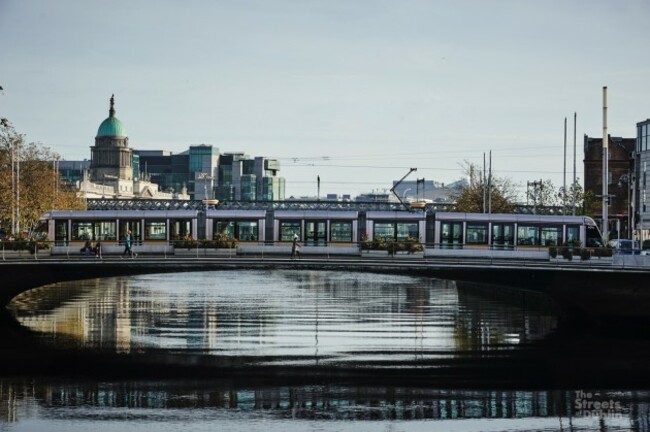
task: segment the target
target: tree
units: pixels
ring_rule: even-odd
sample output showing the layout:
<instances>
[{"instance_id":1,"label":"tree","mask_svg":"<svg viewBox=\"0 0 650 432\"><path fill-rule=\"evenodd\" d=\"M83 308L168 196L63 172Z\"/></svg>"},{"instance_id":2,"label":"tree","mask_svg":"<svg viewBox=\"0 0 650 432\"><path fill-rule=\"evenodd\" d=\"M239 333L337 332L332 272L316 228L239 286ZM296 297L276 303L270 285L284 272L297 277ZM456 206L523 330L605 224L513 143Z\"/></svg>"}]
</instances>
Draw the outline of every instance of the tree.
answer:
<instances>
[{"instance_id":1,"label":"tree","mask_svg":"<svg viewBox=\"0 0 650 432\"><path fill-rule=\"evenodd\" d=\"M464 170L470 183L466 186L461 188L456 196L456 210L460 212L477 213L482 213L485 203L485 211L488 211L490 206L493 213L508 213L513 210L516 194L514 187L510 179L492 176L491 182L488 182L487 176L475 164L465 161L464 166ZM487 183L491 184L491 207L489 204L489 199L490 195Z\"/></svg>"},{"instance_id":2,"label":"tree","mask_svg":"<svg viewBox=\"0 0 650 432\"><path fill-rule=\"evenodd\" d=\"M561 205L561 196L551 180L549 179L537 181L529 182L528 181L526 194L527 196L527 203L537 207L547 207Z\"/></svg>"},{"instance_id":3,"label":"tree","mask_svg":"<svg viewBox=\"0 0 650 432\"><path fill-rule=\"evenodd\" d=\"M55 209L83 209L85 205L75 192L63 184L53 162L61 158L57 154L41 144L32 142L26 143L23 135L16 132L12 125L8 122L3 122L0 126L0 229L9 233L17 227L31 235L38 224L40 217L45 211ZM14 219L18 224L11 226Z\"/></svg>"}]
</instances>

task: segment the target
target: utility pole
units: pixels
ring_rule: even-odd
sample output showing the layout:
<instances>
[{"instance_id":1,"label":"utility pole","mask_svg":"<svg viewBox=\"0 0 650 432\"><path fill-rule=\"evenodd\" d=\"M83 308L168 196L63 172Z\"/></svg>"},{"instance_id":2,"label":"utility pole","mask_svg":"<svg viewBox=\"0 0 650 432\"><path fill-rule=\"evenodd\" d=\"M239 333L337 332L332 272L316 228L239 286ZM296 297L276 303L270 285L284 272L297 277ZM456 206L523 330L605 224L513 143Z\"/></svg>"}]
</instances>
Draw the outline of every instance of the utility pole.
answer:
<instances>
[{"instance_id":1,"label":"utility pole","mask_svg":"<svg viewBox=\"0 0 650 432\"><path fill-rule=\"evenodd\" d=\"M485 215L486 211L486 202L487 204L486 195L486 155L484 151L483 158L483 165L482 178L483 198L482 202L483 206L482 205L482 210Z\"/></svg>"},{"instance_id":2,"label":"utility pole","mask_svg":"<svg viewBox=\"0 0 650 432\"><path fill-rule=\"evenodd\" d=\"M488 213L491 214L492 212L492 162L491 151L490 149L489 156L489 164L488 185Z\"/></svg>"},{"instance_id":3,"label":"utility pole","mask_svg":"<svg viewBox=\"0 0 650 432\"><path fill-rule=\"evenodd\" d=\"M576 174L576 134L577 118L577 114L578 113L574 112L574 128L573 145L574 143L573 150L573 183L572 191L573 189L572 199L573 197L572 206L572 215L575 216L576 210L576 181L577 183Z\"/></svg>"},{"instance_id":4,"label":"utility pole","mask_svg":"<svg viewBox=\"0 0 650 432\"><path fill-rule=\"evenodd\" d=\"M608 206L609 202L608 187L609 180L608 161L608 139L607 116L607 88L605 85L602 90L603 94L603 127L602 150L602 230L603 240L605 244L609 241L608 218Z\"/></svg>"},{"instance_id":5,"label":"utility pole","mask_svg":"<svg viewBox=\"0 0 650 432\"><path fill-rule=\"evenodd\" d=\"M540 181L527 182L527 189L529 189L532 185L533 189L533 214L537 214L537 207L538 187L540 191L543 189L543 182L540 178Z\"/></svg>"},{"instance_id":6,"label":"utility pole","mask_svg":"<svg viewBox=\"0 0 650 432\"><path fill-rule=\"evenodd\" d=\"M567 119L565 116L564 123L564 152L563 175L563 192L562 201L563 215L566 214L566 170L567 148Z\"/></svg>"}]
</instances>

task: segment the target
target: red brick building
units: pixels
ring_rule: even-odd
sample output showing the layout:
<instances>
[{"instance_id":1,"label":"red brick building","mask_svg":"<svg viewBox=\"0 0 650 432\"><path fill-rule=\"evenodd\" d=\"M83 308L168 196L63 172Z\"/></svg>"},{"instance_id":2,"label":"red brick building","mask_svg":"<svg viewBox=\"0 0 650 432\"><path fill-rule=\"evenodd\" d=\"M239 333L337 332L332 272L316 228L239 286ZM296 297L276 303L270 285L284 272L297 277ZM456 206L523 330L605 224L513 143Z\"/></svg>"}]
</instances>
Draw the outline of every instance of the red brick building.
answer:
<instances>
[{"instance_id":1,"label":"red brick building","mask_svg":"<svg viewBox=\"0 0 650 432\"><path fill-rule=\"evenodd\" d=\"M616 219L620 220L620 238L628 238L628 221L630 189L632 185L628 180L628 175L633 172L634 162L634 153L636 145L636 138L625 138L609 136L609 178L608 195L610 195L610 202L608 212L610 238L616 238L618 234L616 228ZM591 191L595 196L602 197L602 138L592 138L584 135L584 192ZM588 214L602 226L602 212L598 210L597 214Z\"/></svg>"}]
</instances>

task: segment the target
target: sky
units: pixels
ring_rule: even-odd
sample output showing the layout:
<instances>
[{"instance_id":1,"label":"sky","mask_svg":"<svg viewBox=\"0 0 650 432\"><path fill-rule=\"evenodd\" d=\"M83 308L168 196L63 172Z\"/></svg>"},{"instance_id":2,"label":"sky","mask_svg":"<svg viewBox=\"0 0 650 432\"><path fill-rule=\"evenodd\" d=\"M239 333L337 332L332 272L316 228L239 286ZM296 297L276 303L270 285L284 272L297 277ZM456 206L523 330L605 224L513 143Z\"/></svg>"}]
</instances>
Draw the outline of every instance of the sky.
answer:
<instances>
[{"instance_id":1,"label":"sky","mask_svg":"<svg viewBox=\"0 0 650 432\"><path fill-rule=\"evenodd\" d=\"M28 141L42 142L68 160L89 159L97 128L108 115L110 94L115 94L116 116L125 124L131 148L145 150L164 149L178 154L194 144L213 144L223 152L238 152L280 159L288 196L316 195L316 176L321 177L321 193L357 193L387 190L412 167L419 169L409 177L449 183L464 177L464 162L483 165L483 154L492 151L493 175L510 178L524 197L527 181L549 179L561 187L564 176L564 121L567 117L567 184L573 179L573 115L577 113L577 177L582 178L583 136L602 137L602 87L608 86L608 123L611 136L636 137L636 123L650 117L650 3L646 0L373 0L188 0L180 1L158 0L0 0L0 87L0 111Z\"/></svg>"}]
</instances>

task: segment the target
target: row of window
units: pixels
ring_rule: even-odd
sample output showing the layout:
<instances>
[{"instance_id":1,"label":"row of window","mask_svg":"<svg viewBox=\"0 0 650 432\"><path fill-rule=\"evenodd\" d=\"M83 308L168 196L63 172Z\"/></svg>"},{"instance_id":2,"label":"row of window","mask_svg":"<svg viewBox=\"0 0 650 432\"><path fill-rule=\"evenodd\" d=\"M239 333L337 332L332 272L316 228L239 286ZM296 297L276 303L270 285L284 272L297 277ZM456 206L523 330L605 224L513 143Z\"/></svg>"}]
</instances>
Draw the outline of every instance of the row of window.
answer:
<instances>
[{"instance_id":1,"label":"row of window","mask_svg":"<svg viewBox=\"0 0 650 432\"><path fill-rule=\"evenodd\" d=\"M562 225L517 225L516 230L514 224L500 223L492 223L492 230L490 234L487 223L467 223L465 240L466 244L484 245L488 244L488 238L492 245L514 246L515 237L517 245L547 246L558 245L563 243ZM462 222L441 223L441 244L463 244ZM580 240L580 226L566 226L566 242L571 242L575 240Z\"/></svg>"},{"instance_id":2,"label":"row of window","mask_svg":"<svg viewBox=\"0 0 650 432\"><path fill-rule=\"evenodd\" d=\"M70 225L71 229L68 236L68 220L55 220L55 241L60 242L64 242L69 239L73 241L83 241L87 240L98 241L121 241L127 231L131 231L133 240L136 244L145 240L167 240L167 220L146 220L143 228L141 220L119 220L119 229L116 221L82 221L72 220ZM184 238L191 235L191 220L169 220L169 226L171 238Z\"/></svg>"},{"instance_id":3,"label":"row of window","mask_svg":"<svg viewBox=\"0 0 650 432\"><path fill-rule=\"evenodd\" d=\"M491 233L487 223L467 223L464 234L462 222L443 222L441 226L441 244L499 245L512 246L515 240L517 245L545 246L558 245L580 239L580 226L566 226L566 239L562 239L562 225L518 225L503 223L493 223ZM71 232L68 236L68 220L56 220L55 225L55 240L59 242L68 240L77 241L91 240L98 241L119 241L129 229L135 242L167 240L167 222L163 220L146 220L143 227L141 220L120 220L119 225L114 221L70 221ZM330 221L328 234L326 220L303 221L299 220L281 220L279 226L279 240L289 242L297 235L299 239L307 244L320 245L330 242L335 243L350 243L354 241L352 225L352 221ZM259 237L259 225L257 220L214 220L214 235L223 234L228 239L237 239L241 241L257 241ZM419 238L418 222L374 222L373 238L402 241L412 238ZM191 220L169 220L170 239L192 237Z\"/></svg>"},{"instance_id":4,"label":"row of window","mask_svg":"<svg viewBox=\"0 0 650 432\"><path fill-rule=\"evenodd\" d=\"M280 223L280 233L279 237L280 241L292 241L296 234L300 240L308 244L321 245L327 242L340 243L348 243L353 242L352 221L330 221L329 237L327 231L327 224L326 220L304 221L304 234L303 231L303 221L299 220L282 220ZM254 241L259 238L258 227L258 221L239 221L215 221L214 226L214 232L215 236L220 234L224 235L229 239L238 239L241 241Z\"/></svg>"}]
</instances>

